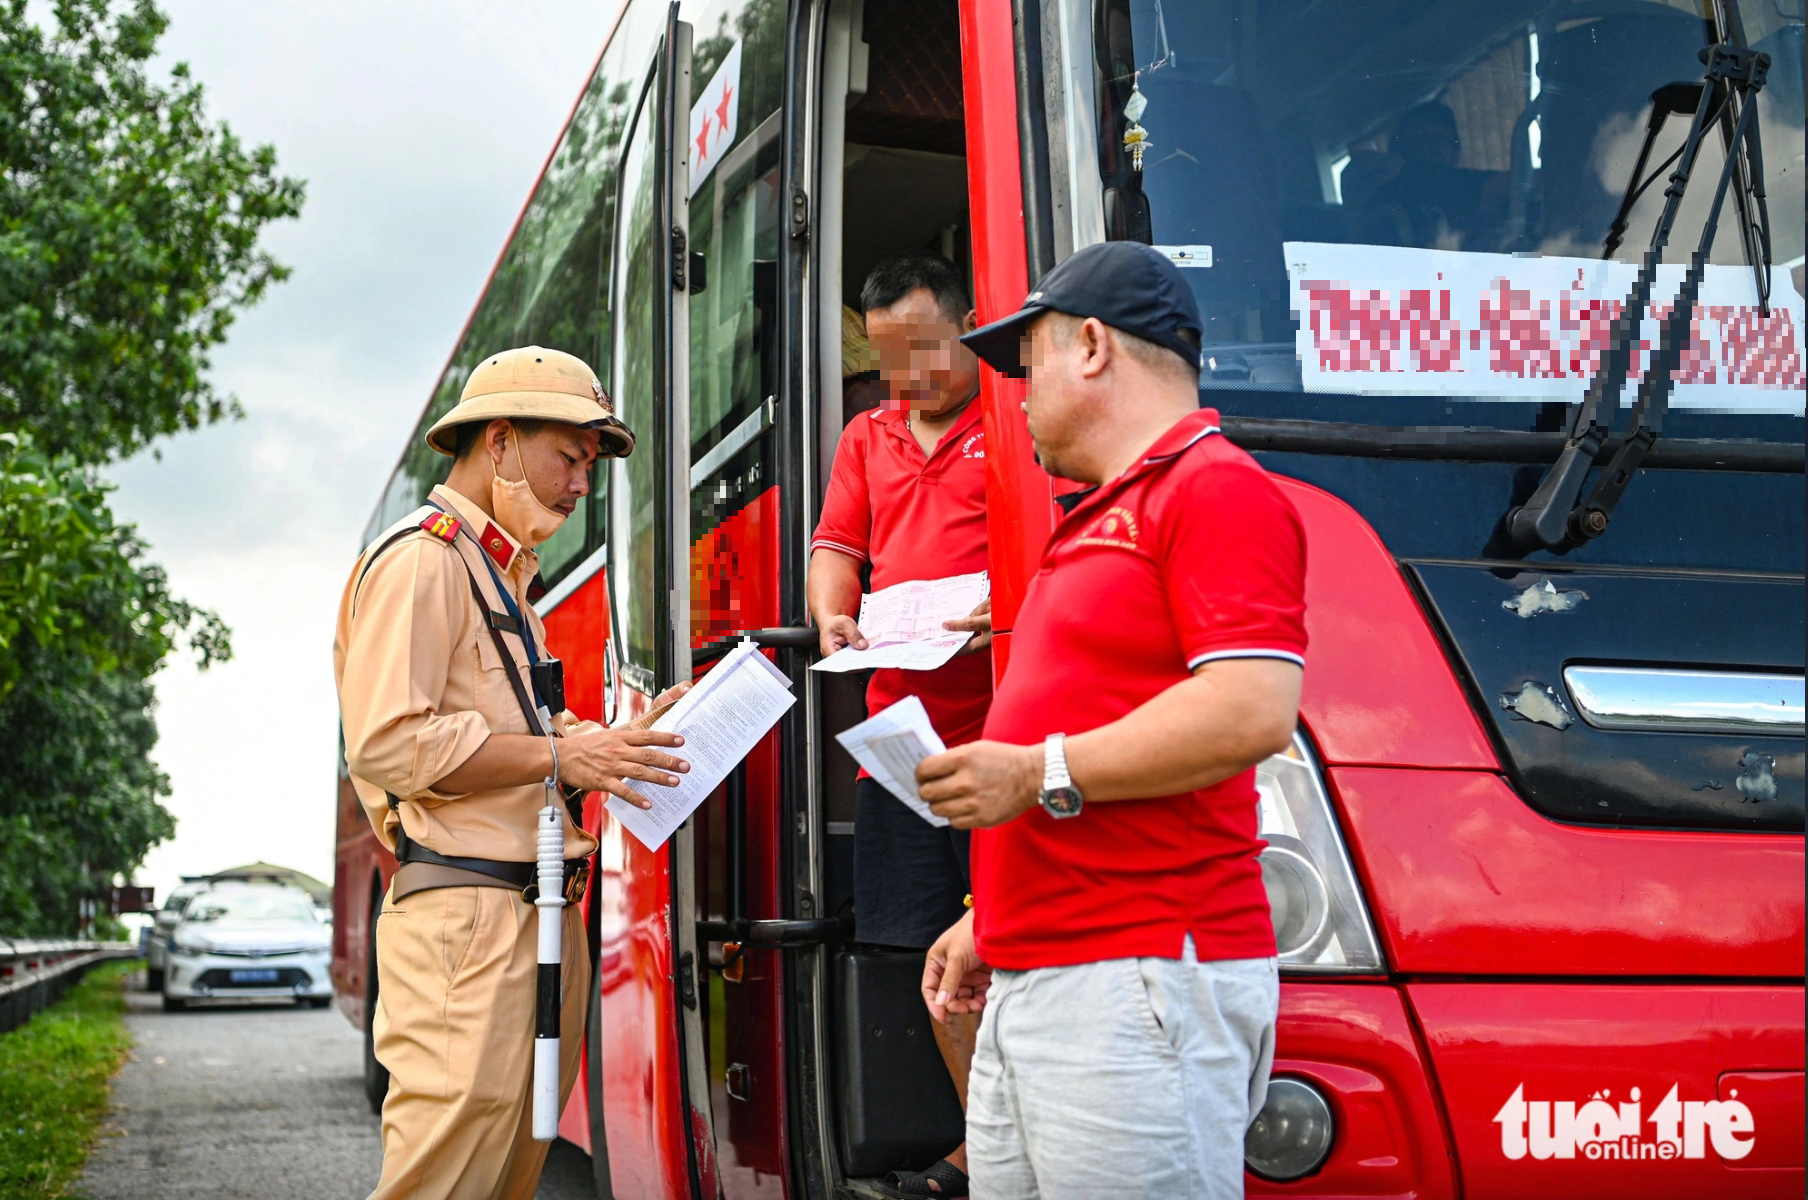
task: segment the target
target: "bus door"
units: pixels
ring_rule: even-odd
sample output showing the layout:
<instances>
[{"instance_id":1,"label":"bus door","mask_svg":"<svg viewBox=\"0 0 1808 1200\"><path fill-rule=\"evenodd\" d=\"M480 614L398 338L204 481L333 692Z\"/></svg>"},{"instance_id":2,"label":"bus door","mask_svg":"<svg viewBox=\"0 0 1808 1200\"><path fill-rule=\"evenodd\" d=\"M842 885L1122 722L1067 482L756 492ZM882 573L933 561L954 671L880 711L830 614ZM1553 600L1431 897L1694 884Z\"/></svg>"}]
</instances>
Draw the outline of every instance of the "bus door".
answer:
<instances>
[{"instance_id":1,"label":"bus door","mask_svg":"<svg viewBox=\"0 0 1808 1200\"><path fill-rule=\"evenodd\" d=\"M787 597L801 595L801 579L784 588L781 507L782 440L795 426L781 410L779 267L789 239L781 156L786 9L767 0L717 0L683 8L694 29L688 119L677 124L688 169L682 210L684 279L678 286L688 332L688 402L682 413L686 454L672 489L673 521L683 522L687 601L686 656L699 676L747 631L770 631L783 624ZM736 1198L787 1195L788 1162L784 992L789 924L781 881L781 739L796 725L801 703L698 809L674 844L681 929L677 984L704 1192ZM777 648L781 670L794 654Z\"/></svg>"},{"instance_id":2,"label":"bus door","mask_svg":"<svg viewBox=\"0 0 1808 1200\"><path fill-rule=\"evenodd\" d=\"M659 691L691 676L690 640L683 619L689 595L689 291L693 275L687 245L685 118L691 108L692 29L673 3L638 86L622 145L611 309L614 315L611 392L638 442L633 456L611 461L608 569L619 716L631 718L646 710ZM694 889L692 831L688 825L656 851L649 851L617 823L604 817L598 859L598 1032L604 1137L592 1139L600 1177L618 1195L697 1196L715 1194L701 1030L695 1018L695 944L688 897Z\"/></svg>"},{"instance_id":3,"label":"bus door","mask_svg":"<svg viewBox=\"0 0 1808 1200\"><path fill-rule=\"evenodd\" d=\"M971 279L974 265L968 198L969 171L960 7L956 0L828 0L812 8L812 83L817 121L809 130L809 293L812 468L806 536L830 476L843 429L879 405L886 388L864 334L860 294L869 271L895 252L925 250L940 253ZM862 674L813 674L806 685L814 705L808 823L815 874L795 871L794 887L815 896L821 915L843 917L845 936L818 956L795 955L793 989L796 1138L811 1194L877 1196L877 1182L891 1170L924 1170L958 1145L965 1134L961 1109L920 995L923 953L852 941L856 766L833 735L866 718L866 674Z\"/></svg>"}]
</instances>

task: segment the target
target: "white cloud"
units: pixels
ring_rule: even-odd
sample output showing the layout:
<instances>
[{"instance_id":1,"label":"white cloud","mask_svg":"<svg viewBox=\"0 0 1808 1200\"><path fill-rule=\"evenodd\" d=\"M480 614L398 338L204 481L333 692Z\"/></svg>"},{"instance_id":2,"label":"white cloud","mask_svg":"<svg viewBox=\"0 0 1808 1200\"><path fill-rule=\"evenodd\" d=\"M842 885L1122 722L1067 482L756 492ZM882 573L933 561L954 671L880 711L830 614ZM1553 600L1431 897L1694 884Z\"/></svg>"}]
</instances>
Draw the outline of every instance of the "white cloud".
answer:
<instances>
[{"instance_id":1,"label":"white cloud","mask_svg":"<svg viewBox=\"0 0 1808 1200\"><path fill-rule=\"evenodd\" d=\"M242 400L246 420L179 437L115 469L117 514L138 524L181 597L219 611L234 630L235 660L205 673L176 661L158 677L160 741L154 757L173 780L177 838L153 851L139 879L166 891L179 877L262 858L332 878L336 718L330 654L335 605L367 517L606 34L615 6L605 0L544 0L536 5L346 0L300 6L201 0L166 0L172 19L160 65L186 61L207 90L207 109L248 143L274 142L282 170L308 180L303 218L271 229L265 243L295 274L240 320L214 358L213 381Z\"/></svg>"}]
</instances>

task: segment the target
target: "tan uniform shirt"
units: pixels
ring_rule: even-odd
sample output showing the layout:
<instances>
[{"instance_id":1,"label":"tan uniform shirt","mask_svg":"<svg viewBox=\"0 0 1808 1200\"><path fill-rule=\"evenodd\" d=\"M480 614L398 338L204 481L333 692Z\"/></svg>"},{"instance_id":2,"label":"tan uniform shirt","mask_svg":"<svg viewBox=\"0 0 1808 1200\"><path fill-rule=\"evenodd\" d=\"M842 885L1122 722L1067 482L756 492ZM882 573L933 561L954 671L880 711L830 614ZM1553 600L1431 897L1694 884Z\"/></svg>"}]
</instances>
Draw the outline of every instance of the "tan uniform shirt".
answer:
<instances>
[{"instance_id":1,"label":"tan uniform shirt","mask_svg":"<svg viewBox=\"0 0 1808 1200\"><path fill-rule=\"evenodd\" d=\"M393 850L398 819L414 842L440 854L522 862L535 860L535 817L546 802L541 784L461 794L438 791L431 786L465 762L492 733L528 734L529 727L469 583L473 570L493 611L505 612L474 540L502 541L490 549L499 574L532 630L542 658L547 656L544 627L524 596L539 561L468 499L441 484L432 491L434 501L465 524L453 543L420 529L391 544L359 579L368 554L396 531L389 530L361 556L347 583L338 613L334 657L347 762L356 789L380 840ZM567 859L586 856L596 849L596 839L571 823L561 802ZM524 685L529 681L522 639L505 632L502 640L514 656ZM566 734L597 728L564 712L554 720ZM398 810L389 809L388 793L402 800Z\"/></svg>"}]
</instances>

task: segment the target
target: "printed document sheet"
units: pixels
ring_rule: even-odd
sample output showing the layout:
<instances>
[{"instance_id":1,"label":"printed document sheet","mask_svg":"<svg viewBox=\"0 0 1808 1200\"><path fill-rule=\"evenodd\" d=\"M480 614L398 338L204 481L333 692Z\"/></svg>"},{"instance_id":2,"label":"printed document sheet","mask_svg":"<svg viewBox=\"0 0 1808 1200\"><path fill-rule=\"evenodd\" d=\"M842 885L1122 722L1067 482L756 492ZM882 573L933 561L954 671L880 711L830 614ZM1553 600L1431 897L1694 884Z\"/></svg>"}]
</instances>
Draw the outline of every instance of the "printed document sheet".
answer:
<instances>
[{"instance_id":1,"label":"printed document sheet","mask_svg":"<svg viewBox=\"0 0 1808 1200\"><path fill-rule=\"evenodd\" d=\"M788 678L774 667L750 640L735 647L686 694L652 725L653 730L679 733L686 741L682 747L668 751L689 762L690 770L674 788L630 780L628 786L653 804L645 811L611 795L606 801L607 810L649 850L657 850L726 777L795 702Z\"/></svg>"},{"instance_id":2,"label":"printed document sheet","mask_svg":"<svg viewBox=\"0 0 1808 1200\"><path fill-rule=\"evenodd\" d=\"M920 698L914 695L905 698L865 721L837 735L837 740L873 778L930 824L940 827L949 825L948 819L936 815L919 796L914 772L922 759L945 751L946 747L932 726Z\"/></svg>"},{"instance_id":3,"label":"printed document sheet","mask_svg":"<svg viewBox=\"0 0 1808 1200\"><path fill-rule=\"evenodd\" d=\"M940 579L908 581L864 595L857 623L868 644L867 650L843 649L813 665L811 670L834 673L881 668L932 670L946 664L973 634L943 630L942 622L966 617L990 594L985 571Z\"/></svg>"}]
</instances>

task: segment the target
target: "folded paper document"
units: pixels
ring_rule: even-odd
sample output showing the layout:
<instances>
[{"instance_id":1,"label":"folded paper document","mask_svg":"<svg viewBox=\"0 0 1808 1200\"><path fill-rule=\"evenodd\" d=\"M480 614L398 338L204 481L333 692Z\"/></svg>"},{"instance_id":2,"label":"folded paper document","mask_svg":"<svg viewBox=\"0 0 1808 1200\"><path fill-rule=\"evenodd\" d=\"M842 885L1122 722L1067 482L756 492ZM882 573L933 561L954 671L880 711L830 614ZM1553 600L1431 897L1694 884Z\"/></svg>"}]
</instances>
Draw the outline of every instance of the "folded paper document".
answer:
<instances>
[{"instance_id":1,"label":"folded paper document","mask_svg":"<svg viewBox=\"0 0 1808 1200\"><path fill-rule=\"evenodd\" d=\"M873 778L930 824L940 827L949 825L948 819L936 815L919 796L915 776L916 766L926 757L944 752L946 747L931 725L921 700L913 694L865 721L837 735L837 740Z\"/></svg>"},{"instance_id":2,"label":"folded paper document","mask_svg":"<svg viewBox=\"0 0 1808 1200\"><path fill-rule=\"evenodd\" d=\"M967 617L990 594L985 571L942 579L908 581L864 595L857 623L868 645L864 651L847 647L812 665L812 670L831 673L881 668L932 670L944 665L974 635L966 632L952 632L941 628L945 621Z\"/></svg>"},{"instance_id":3,"label":"folded paper document","mask_svg":"<svg viewBox=\"0 0 1808 1200\"><path fill-rule=\"evenodd\" d=\"M771 664L750 640L737 646L650 726L657 731L679 733L686 743L672 752L689 762L690 770L674 788L632 780L627 785L653 805L644 811L613 795L606 801L607 810L649 850L657 850L726 777L795 702L788 678Z\"/></svg>"}]
</instances>

